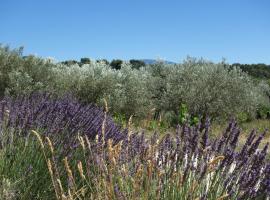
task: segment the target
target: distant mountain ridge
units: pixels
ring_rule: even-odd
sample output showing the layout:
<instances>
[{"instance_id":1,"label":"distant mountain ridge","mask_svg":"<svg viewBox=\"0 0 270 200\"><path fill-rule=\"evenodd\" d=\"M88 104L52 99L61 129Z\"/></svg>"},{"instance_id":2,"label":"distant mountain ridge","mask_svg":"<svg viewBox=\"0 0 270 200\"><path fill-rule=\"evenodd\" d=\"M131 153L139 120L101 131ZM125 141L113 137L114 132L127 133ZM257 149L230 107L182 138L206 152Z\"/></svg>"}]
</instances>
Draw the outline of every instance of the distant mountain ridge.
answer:
<instances>
[{"instance_id":1,"label":"distant mountain ridge","mask_svg":"<svg viewBox=\"0 0 270 200\"><path fill-rule=\"evenodd\" d=\"M142 61L146 64L154 64L160 61L156 59L139 59ZM177 64L175 62L164 60L160 60L167 64Z\"/></svg>"}]
</instances>

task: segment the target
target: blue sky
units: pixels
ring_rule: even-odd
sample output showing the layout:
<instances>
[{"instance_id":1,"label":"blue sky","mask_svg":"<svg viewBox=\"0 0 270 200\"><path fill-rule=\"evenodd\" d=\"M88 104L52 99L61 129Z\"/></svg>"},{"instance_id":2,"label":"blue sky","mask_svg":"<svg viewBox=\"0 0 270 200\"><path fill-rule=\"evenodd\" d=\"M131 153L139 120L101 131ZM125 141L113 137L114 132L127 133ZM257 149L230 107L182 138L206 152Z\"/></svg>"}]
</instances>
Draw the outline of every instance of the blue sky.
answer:
<instances>
[{"instance_id":1,"label":"blue sky","mask_svg":"<svg viewBox=\"0 0 270 200\"><path fill-rule=\"evenodd\" d=\"M270 63L270 0L264 0L188 0L184 1L178 0L92 0L85 1L79 0L16 0L0 0L0 43L8 44L12 47L25 46L25 54L34 54L44 57L53 57L58 60L77 59L84 57L89 57L94 59L103 58L111 59L118 58L126 60L133 58L160 58L177 62L182 61L187 55L195 57L202 57L217 62L224 57L230 63L238 62L245 63Z\"/></svg>"}]
</instances>

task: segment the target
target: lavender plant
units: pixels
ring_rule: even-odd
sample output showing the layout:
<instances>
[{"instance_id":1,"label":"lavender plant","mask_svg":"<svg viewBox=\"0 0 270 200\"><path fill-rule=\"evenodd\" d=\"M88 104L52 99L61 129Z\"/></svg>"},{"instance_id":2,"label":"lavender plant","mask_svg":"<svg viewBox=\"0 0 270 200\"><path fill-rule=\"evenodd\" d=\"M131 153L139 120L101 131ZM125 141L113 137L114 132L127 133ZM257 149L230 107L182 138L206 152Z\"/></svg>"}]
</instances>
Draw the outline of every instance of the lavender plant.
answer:
<instances>
[{"instance_id":1,"label":"lavender plant","mask_svg":"<svg viewBox=\"0 0 270 200\"><path fill-rule=\"evenodd\" d=\"M160 139L156 133L150 138L146 138L143 133L131 133L124 139L119 142L115 142L111 139L107 140L104 144L103 140L89 141L88 137L79 136L77 141L80 147L76 150L81 151L82 157L70 158L70 161L66 157L64 163L67 175L63 177L57 177L57 173L51 171L53 182L57 182L57 180L64 180L73 182L73 184L68 184L65 191L60 188L63 183L55 184L56 198L77 199L75 198L89 199L195 199L266 199L270 197L269 188L269 162L265 159L268 148L268 143L260 149L259 146L265 133L256 136L255 130L251 132L245 143L241 148L237 148L240 131L235 121L231 121L226 129L220 137L213 140L208 137L210 130L210 124L207 120L204 130L200 131L200 124L196 126L191 126L185 125L177 128L176 133L171 135L166 135ZM77 163L73 167L69 164L74 158ZM78 174L79 180L75 180L74 174ZM47 162L54 159L46 156Z\"/></svg>"},{"instance_id":2,"label":"lavender plant","mask_svg":"<svg viewBox=\"0 0 270 200\"><path fill-rule=\"evenodd\" d=\"M104 111L92 105L82 105L70 97L59 99L47 94L32 94L34 95L15 98L6 98L0 102L0 134L0 178L13 184L9 191L18 199L146 199L235 199L269 199L270 195L269 162L266 158L269 144L261 145L265 132L257 136L255 129L251 132L243 146L238 145L241 132L236 122L232 120L222 134L215 138L209 138L211 130L210 121L206 119L205 124L199 124L192 126L185 124L178 126L175 133L167 134L162 137L155 133L148 137L143 133L135 133L129 128L123 131L113 123L107 112L107 105ZM63 149L69 149L68 153L63 153Z\"/></svg>"},{"instance_id":3,"label":"lavender plant","mask_svg":"<svg viewBox=\"0 0 270 200\"><path fill-rule=\"evenodd\" d=\"M67 95L61 98L54 98L52 95L44 93L33 93L35 94L16 97L18 98L6 97L0 102L0 127L6 126L7 127L16 129L19 135L28 135L30 130L34 129L42 131L44 135L52 137L59 141L56 142L65 144L72 140L79 133L87 135L90 138L95 138L96 135L102 133L102 126L105 116L104 111L94 105L89 104L84 106L69 95ZM121 140L125 134L118 126L114 124L111 117L107 116L106 119L106 124L104 132L106 139L112 138L117 141ZM62 137L65 133L66 135Z\"/></svg>"}]
</instances>

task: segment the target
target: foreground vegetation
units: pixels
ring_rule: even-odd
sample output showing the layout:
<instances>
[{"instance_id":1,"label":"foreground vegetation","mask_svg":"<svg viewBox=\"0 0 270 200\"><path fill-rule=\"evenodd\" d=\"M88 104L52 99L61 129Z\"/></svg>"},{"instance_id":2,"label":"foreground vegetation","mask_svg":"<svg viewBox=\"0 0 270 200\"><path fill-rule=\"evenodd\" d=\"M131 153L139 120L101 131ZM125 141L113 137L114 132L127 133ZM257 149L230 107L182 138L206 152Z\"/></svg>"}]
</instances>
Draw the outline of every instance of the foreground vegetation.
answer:
<instances>
[{"instance_id":1,"label":"foreground vegetation","mask_svg":"<svg viewBox=\"0 0 270 200\"><path fill-rule=\"evenodd\" d=\"M206 124L199 124L195 126L184 125L177 127L175 133L164 135L161 139L156 133L147 139L143 133L135 133L130 130L131 120L127 129L123 130L113 124L105 103L104 112L96 107L82 105L70 97L60 99L44 94L36 94L15 98L5 98L0 104L1 145L0 154L0 199L7 199L220 199L266 199L270 197L270 163L266 160L268 145L260 146L261 142L266 133L258 134L254 131L250 133L244 145L238 146L240 130L233 119L224 131L213 139L208 137L211 132L210 122L206 119Z\"/></svg>"}]
</instances>

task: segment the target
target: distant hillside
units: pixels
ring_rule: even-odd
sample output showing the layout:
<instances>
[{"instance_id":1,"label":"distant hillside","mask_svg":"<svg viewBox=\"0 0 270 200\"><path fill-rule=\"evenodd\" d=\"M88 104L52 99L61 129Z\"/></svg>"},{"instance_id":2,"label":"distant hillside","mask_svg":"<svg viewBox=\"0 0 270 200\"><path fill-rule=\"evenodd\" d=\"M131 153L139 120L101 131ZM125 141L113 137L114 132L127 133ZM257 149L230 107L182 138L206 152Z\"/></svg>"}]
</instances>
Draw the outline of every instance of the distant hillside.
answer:
<instances>
[{"instance_id":1,"label":"distant hillside","mask_svg":"<svg viewBox=\"0 0 270 200\"><path fill-rule=\"evenodd\" d=\"M158 62L158 60L152 59L141 59L141 61L142 61L146 64L154 64ZM167 60L163 61L167 64L175 64L177 63L170 61L165 61Z\"/></svg>"}]
</instances>

